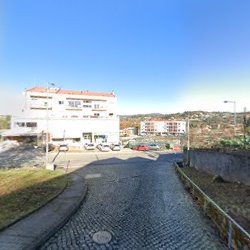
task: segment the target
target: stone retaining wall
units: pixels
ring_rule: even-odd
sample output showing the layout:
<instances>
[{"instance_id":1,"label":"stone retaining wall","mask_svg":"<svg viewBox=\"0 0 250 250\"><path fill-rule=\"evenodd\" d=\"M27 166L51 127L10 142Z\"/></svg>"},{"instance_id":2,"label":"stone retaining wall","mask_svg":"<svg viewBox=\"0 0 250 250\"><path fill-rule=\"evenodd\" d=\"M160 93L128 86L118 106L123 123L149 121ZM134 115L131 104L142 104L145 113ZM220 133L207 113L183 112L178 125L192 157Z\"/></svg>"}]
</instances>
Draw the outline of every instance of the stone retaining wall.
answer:
<instances>
[{"instance_id":1,"label":"stone retaining wall","mask_svg":"<svg viewBox=\"0 0 250 250\"><path fill-rule=\"evenodd\" d=\"M220 175L226 180L236 182L240 182L250 186L250 156L246 154L246 155L235 153L229 153L221 152L206 150L202 150L192 149L194 150L184 151L184 163L199 170L200 170L216 175Z\"/></svg>"}]
</instances>

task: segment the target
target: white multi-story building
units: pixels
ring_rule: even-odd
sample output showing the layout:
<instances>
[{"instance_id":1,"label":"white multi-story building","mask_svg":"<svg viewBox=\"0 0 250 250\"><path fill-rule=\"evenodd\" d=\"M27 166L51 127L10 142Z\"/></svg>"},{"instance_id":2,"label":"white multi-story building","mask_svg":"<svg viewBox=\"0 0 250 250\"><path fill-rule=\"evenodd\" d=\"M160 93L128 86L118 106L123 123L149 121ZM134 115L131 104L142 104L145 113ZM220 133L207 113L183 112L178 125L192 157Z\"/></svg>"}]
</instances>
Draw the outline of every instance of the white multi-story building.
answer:
<instances>
[{"instance_id":1,"label":"white multi-story building","mask_svg":"<svg viewBox=\"0 0 250 250\"><path fill-rule=\"evenodd\" d=\"M167 120L161 121L156 121L150 120L152 121L142 121L141 124L141 134L144 135L153 135L176 134L182 134L186 133L186 122L184 121Z\"/></svg>"},{"instance_id":2,"label":"white multi-story building","mask_svg":"<svg viewBox=\"0 0 250 250\"><path fill-rule=\"evenodd\" d=\"M35 136L44 138L48 130L50 142L57 144L64 142L70 143L71 142L79 143L92 142L98 143L102 141L109 142L119 142L119 119L116 108L117 98L114 92L108 93L100 93L85 91L78 91L64 90L53 87L48 88L40 87L35 87L25 91L25 102L22 114L22 116L12 118L11 126L11 130L4 135L7 137L22 137Z\"/></svg>"}]
</instances>

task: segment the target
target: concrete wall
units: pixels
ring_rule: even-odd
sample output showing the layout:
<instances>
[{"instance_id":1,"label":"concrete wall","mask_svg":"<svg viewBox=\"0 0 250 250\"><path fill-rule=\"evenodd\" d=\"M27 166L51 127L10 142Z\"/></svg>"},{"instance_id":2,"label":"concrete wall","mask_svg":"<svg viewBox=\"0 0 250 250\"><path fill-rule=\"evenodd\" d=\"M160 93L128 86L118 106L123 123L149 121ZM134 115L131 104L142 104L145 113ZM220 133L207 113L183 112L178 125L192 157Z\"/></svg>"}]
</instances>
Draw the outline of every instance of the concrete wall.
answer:
<instances>
[{"instance_id":1,"label":"concrete wall","mask_svg":"<svg viewBox=\"0 0 250 250\"><path fill-rule=\"evenodd\" d=\"M209 173L222 176L225 180L237 182L241 182L245 184L250 185L250 156L237 154L238 153L226 153L213 151L197 150L190 150L189 153L189 159L188 159L186 150L184 153L184 160L187 164L189 160L189 165L199 170L202 170Z\"/></svg>"}]
</instances>

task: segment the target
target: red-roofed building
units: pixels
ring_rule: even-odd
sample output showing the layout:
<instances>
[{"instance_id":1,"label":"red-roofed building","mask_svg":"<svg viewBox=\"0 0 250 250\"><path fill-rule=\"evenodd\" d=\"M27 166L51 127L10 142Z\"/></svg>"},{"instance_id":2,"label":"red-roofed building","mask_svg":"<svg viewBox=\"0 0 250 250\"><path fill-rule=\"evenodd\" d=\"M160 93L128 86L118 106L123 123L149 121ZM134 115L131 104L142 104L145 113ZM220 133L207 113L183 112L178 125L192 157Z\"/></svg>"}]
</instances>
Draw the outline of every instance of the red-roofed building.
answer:
<instances>
[{"instance_id":1,"label":"red-roofed building","mask_svg":"<svg viewBox=\"0 0 250 250\"><path fill-rule=\"evenodd\" d=\"M44 88L46 87L35 87L25 91L25 102L23 110L23 115L20 117L13 117L9 136L38 135L47 131L47 119L48 121L48 132L50 135L50 140L52 143L71 142L76 142L82 144L86 142L95 142L99 143L100 141L115 142L119 142L119 119L116 106L117 98L114 92L108 93L103 93L87 91L65 90L54 87Z\"/></svg>"},{"instance_id":2,"label":"red-roofed building","mask_svg":"<svg viewBox=\"0 0 250 250\"><path fill-rule=\"evenodd\" d=\"M176 134L182 134L186 133L186 122L184 121L171 120L167 120L159 121L152 120L148 121L142 121L141 124L141 134L144 135L161 135Z\"/></svg>"}]
</instances>

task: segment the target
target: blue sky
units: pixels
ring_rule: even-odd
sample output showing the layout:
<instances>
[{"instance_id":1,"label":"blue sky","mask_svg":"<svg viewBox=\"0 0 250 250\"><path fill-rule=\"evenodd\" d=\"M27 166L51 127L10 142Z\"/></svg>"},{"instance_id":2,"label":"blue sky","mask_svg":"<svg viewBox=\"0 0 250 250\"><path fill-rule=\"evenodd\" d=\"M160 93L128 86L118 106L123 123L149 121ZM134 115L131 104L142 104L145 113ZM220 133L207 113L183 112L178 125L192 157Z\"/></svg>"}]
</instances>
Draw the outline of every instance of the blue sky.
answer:
<instances>
[{"instance_id":1,"label":"blue sky","mask_svg":"<svg viewBox=\"0 0 250 250\"><path fill-rule=\"evenodd\" d=\"M237 108L240 112L245 105L250 110L250 1L214 0L181 0L93 0L89 1L81 0L77 1L49 0L1 0L0 5L0 84L2 90L0 94L0 113L15 113L21 101L21 93L24 89L37 85L44 85L48 82L52 82L65 89L87 90L105 92L110 92L114 89L117 94L120 114L126 114L156 112L168 113L181 112L186 110L231 111L232 107L228 104L223 104L223 99L237 100Z\"/></svg>"}]
</instances>

